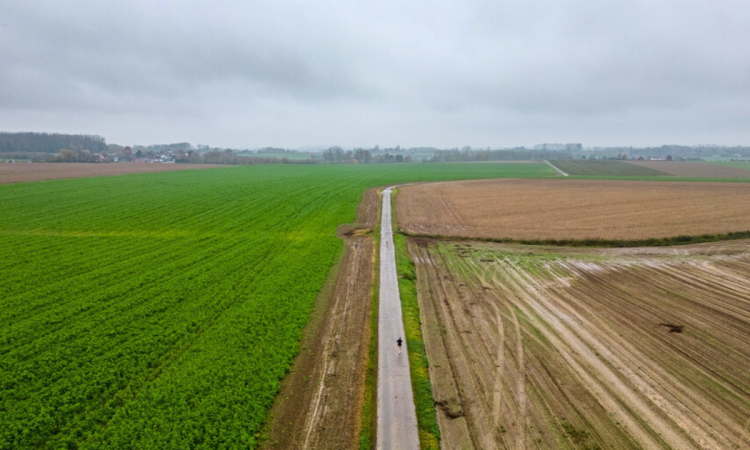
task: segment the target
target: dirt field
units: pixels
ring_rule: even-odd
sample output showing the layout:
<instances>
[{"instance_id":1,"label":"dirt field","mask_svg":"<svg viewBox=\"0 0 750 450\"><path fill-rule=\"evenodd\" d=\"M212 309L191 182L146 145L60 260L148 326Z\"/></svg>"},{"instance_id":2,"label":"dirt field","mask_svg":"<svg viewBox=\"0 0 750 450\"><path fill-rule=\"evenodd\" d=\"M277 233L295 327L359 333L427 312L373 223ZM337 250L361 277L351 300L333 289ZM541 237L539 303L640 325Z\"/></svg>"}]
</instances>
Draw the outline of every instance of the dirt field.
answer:
<instances>
[{"instance_id":1,"label":"dirt field","mask_svg":"<svg viewBox=\"0 0 750 450\"><path fill-rule=\"evenodd\" d=\"M747 231L750 227L750 183L649 182L551 179L547 180L487 180L409 185L400 188L396 203L398 223L402 230L412 234L517 239L586 239L591 238L628 240Z\"/></svg>"},{"instance_id":2,"label":"dirt field","mask_svg":"<svg viewBox=\"0 0 750 450\"><path fill-rule=\"evenodd\" d=\"M625 163L631 164L646 168L657 170L673 176L696 178L750 178L750 170L698 162L666 161L625 161Z\"/></svg>"},{"instance_id":3,"label":"dirt field","mask_svg":"<svg viewBox=\"0 0 750 450\"><path fill-rule=\"evenodd\" d=\"M89 163L0 163L0 184L58 179L102 176L158 172L180 170L187 170L226 167L219 165L177 164L118 163L99 164Z\"/></svg>"},{"instance_id":4,"label":"dirt field","mask_svg":"<svg viewBox=\"0 0 750 450\"><path fill-rule=\"evenodd\" d=\"M485 243L452 243L412 237L408 245L416 266L424 335L443 442L445 449L531 448L550 449L750 449L750 240L666 248L628 249L570 249Z\"/></svg>"},{"instance_id":5,"label":"dirt field","mask_svg":"<svg viewBox=\"0 0 750 450\"><path fill-rule=\"evenodd\" d=\"M300 346L300 353L294 363L291 371L284 380L271 413L272 417L264 449L349 449L358 448L366 360L368 352L371 287L373 272L374 244L372 237L360 235L358 231L373 228L378 221L379 199L376 188L366 191L357 213L356 223L352 226L345 226L339 231L346 243L346 251L334 276L321 294Z\"/></svg>"}]
</instances>

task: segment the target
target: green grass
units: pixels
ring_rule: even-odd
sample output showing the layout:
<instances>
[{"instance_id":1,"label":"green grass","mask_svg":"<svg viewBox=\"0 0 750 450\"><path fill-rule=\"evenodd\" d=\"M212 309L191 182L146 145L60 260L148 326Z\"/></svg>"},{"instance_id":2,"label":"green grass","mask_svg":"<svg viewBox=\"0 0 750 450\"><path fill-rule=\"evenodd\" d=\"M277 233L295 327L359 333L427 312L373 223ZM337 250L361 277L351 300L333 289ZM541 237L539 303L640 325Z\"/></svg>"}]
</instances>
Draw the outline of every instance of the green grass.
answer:
<instances>
[{"instance_id":1,"label":"green grass","mask_svg":"<svg viewBox=\"0 0 750 450\"><path fill-rule=\"evenodd\" d=\"M253 448L283 376L289 368L315 300L344 244L335 234L338 225L352 221L363 191L369 187L401 182L503 177L553 177L554 170L543 164L396 164L347 166L247 166L205 170L35 182L0 186L0 406L0 449L51 448Z\"/></svg>"},{"instance_id":2,"label":"green grass","mask_svg":"<svg viewBox=\"0 0 750 450\"><path fill-rule=\"evenodd\" d=\"M578 160L569 159L565 160L552 160L549 162L570 175L620 176L668 176L668 174L651 168L643 167L625 162L612 160Z\"/></svg>"},{"instance_id":3,"label":"green grass","mask_svg":"<svg viewBox=\"0 0 750 450\"><path fill-rule=\"evenodd\" d=\"M408 352L412 386L416 411L421 450L440 450L440 430L438 425L432 386L429 375L429 364L422 335L420 312L417 296L416 275L416 269L408 254L404 235L399 233L394 218L394 240L396 264L405 333L405 339L408 345ZM395 211L395 200L392 207Z\"/></svg>"},{"instance_id":4,"label":"green grass","mask_svg":"<svg viewBox=\"0 0 750 450\"><path fill-rule=\"evenodd\" d=\"M361 425L359 437L359 450L369 450L374 448L376 441L377 419L377 372L378 350L378 325L379 303L379 269L380 257L379 253L380 239L380 220L373 229L372 234L374 243L373 280L371 287L371 303L369 327L370 333L368 347L368 358L365 370L365 379L364 396L361 414ZM382 202L378 208L378 217L380 217Z\"/></svg>"}]
</instances>

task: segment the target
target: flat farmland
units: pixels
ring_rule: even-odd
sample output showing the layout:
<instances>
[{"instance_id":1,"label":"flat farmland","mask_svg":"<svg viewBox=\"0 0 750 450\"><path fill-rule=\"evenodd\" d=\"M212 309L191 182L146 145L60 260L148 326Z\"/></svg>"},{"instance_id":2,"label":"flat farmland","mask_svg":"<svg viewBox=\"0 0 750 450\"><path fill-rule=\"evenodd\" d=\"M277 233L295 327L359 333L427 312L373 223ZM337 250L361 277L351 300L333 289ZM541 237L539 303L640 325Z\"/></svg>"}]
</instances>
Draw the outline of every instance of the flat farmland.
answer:
<instances>
[{"instance_id":1,"label":"flat farmland","mask_svg":"<svg viewBox=\"0 0 750 450\"><path fill-rule=\"evenodd\" d=\"M201 165L149 163L108 163L104 164L86 163L6 163L0 165L0 184L17 183L35 181L74 178L119 175L141 173L149 173L173 171L202 169L223 167L216 165Z\"/></svg>"},{"instance_id":2,"label":"flat farmland","mask_svg":"<svg viewBox=\"0 0 750 450\"><path fill-rule=\"evenodd\" d=\"M365 189L386 184L468 178L555 176L552 169L542 164L394 165L249 166L0 185L0 429L0 450L61 448L102 449L187 449L256 448L264 439L263 428L279 388L300 349L298 345L332 267L341 260L343 272L365 281L371 272L371 248L354 247L342 257L345 242L336 234L342 224L353 222ZM332 289L340 294L325 311L341 312L342 318L334 318L330 336L319 338L321 356L336 354L340 336L355 362L347 367L335 365L337 380L361 378L356 361L363 359L356 349L366 337L369 300L368 289L345 281ZM301 389L314 389L308 377L325 382L325 395L337 400L334 409L321 400L324 410L354 418L360 411L363 387L322 377L318 360L302 365ZM332 419L303 401L279 409L312 411L297 417L311 427L297 425L287 448L300 448L298 437L310 436L310 442L327 442L325 430L307 431ZM357 446L356 418L335 430L340 449ZM363 297L368 306L337 303ZM283 425L270 427L284 434L291 430Z\"/></svg>"},{"instance_id":3,"label":"flat farmland","mask_svg":"<svg viewBox=\"0 0 750 450\"><path fill-rule=\"evenodd\" d=\"M735 183L661 182L599 180L510 180L506 179L411 185L400 188L396 203L398 224L408 234L436 236L455 236L525 240L570 239L632 240L747 231L750 227L750 184Z\"/></svg>"},{"instance_id":4,"label":"flat farmland","mask_svg":"<svg viewBox=\"0 0 750 450\"><path fill-rule=\"evenodd\" d=\"M743 179L750 178L750 170L738 166L714 164L699 162L675 161L626 161L625 163L645 169L650 169L662 172L672 176L688 178L714 178L718 179L725 178L729 179L734 178L738 178Z\"/></svg>"},{"instance_id":5,"label":"flat farmland","mask_svg":"<svg viewBox=\"0 0 750 450\"><path fill-rule=\"evenodd\" d=\"M620 176L664 176L669 174L650 168L633 165L623 161L603 160L585 160L568 159L564 160L551 160L550 163L570 175Z\"/></svg>"},{"instance_id":6,"label":"flat farmland","mask_svg":"<svg viewBox=\"0 0 750 450\"><path fill-rule=\"evenodd\" d=\"M408 238L408 247L415 264L423 332L444 448L479 449L497 448L582 449L737 449L750 447L750 244L748 240L667 248L617 249L575 249Z\"/></svg>"}]
</instances>

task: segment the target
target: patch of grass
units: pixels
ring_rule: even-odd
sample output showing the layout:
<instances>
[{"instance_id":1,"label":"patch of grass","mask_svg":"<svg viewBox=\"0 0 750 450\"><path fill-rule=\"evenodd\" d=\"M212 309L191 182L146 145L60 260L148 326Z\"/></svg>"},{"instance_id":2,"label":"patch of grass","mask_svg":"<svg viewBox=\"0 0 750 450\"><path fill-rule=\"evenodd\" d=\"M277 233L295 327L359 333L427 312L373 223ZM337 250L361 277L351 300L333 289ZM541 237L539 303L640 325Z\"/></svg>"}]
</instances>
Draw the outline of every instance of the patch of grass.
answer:
<instances>
[{"instance_id":1,"label":"patch of grass","mask_svg":"<svg viewBox=\"0 0 750 450\"><path fill-rule=\"evenodd\" d=\"M570 175L597 175L620 176L669 176L666 173L653 169L615 160L605 160L601 161L591 160L577 160L570 159L566 160L552 160L549 162Z\"/></svg>"},{"instance_id":2,"label":"patch of grass","mask_svg":"<svg viewBox=\"0 0 750 450\"><path fill-rule=\"evenodd\" d=\"M375 448L377 424L377 377L378 343L379 285L379 260L380 232L380 220L372 230L374 238L374 259L373 266L374 270L371 289L370 331L368 347L368 359L366 368L364 397L361 415L361 425L359 439L359 450L370 450ZM379 218L382 204L379 201L378 214Z\"/></svg>"},{"instance_id":3,"label":"patch of grass","mask_svg":"<svg viewBox=\"0 0 750 450\"><path fill-rule=\"evenodd\" d=\"M601 448L598 444L590 442L594 439L591 434L584 430L578 430L572 425L566 422L562 422L562 426L565 431L567 437L575 444L579 446L585 450L601 450Z\"/></svg>"}]
</instances>

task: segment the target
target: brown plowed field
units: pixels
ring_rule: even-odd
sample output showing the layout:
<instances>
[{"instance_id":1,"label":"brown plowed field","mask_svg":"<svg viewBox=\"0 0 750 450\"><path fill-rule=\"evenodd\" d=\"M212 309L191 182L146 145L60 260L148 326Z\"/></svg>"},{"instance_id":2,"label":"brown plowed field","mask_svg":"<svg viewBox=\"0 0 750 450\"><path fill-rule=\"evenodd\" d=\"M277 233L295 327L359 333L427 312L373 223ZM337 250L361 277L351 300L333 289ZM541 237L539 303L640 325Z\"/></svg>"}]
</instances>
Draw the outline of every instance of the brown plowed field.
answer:
<instances>
[{"instance_id":1,"label":"brown plowed field","mask_svg":"<svg viewBox=\"0 0 750 450\"><path fill-rule=\"evenodd\" d=\"M318 299L312 318L307 327L291 372L286 376L271 412L265 449L338 449L345 450L357 448L364 391L364 379L368 353L371 288L373 272L374 244L372 237L356 232L373 228L377 222L379 207L378 190L371 189L365 192L359 207L355 224L340 228L340 235L345 239L346 249L341 261Z\"/></svg>"},{"instance_id":2,"label":"brown plowed field","mask_svg":"<svg viewBox=\"0 0 750 450\"><path fill-rule=\"evenodd\" d=\"M0 184L58 179L90 177L128 174L200 169L227 167L219 165L140 163L106 163L99 164L87 163L0 163Z\"/></svg>"},{"instance_id":3,"label":"brown plowed field","mask_svg":"<svg viewBox=\"0 0 750 450\"><path fill-rule=\"evenodd\" d=\"M501 448L514 449L741 449L750 448L750 240L669 248L629 249L568 249L506 244L445 242L413 237L407 241L417 271L418 293L425 341L444 448L477 449Z\"/></svg>"},{"instance_id":4,"label":"brown plowed field","mask_svg":"<svg viewBox=\"0 0 750 450\"><path fill-rule=\"evenodd\" d=\"M699 162L669 161L624 161L622 162L660 171L673 176L695 178L750 178L750 171L743 169L711 164L707 164Z\"/></svg>"},{"instance_id":5,"label":"brown plowed field","mask_svg":"<svg viewBox=\"0 0 750 450\"><path fill-rule=\"evenodd\" d=\"M505 179L419 184L400 187L396 205L398 222L401 229L411 234L492 238L531 239L588 239L631 240L691 235L724 233L750 230L750 183L663 182L594 180L511 180Z\"/></svg>"}]
</instances>

